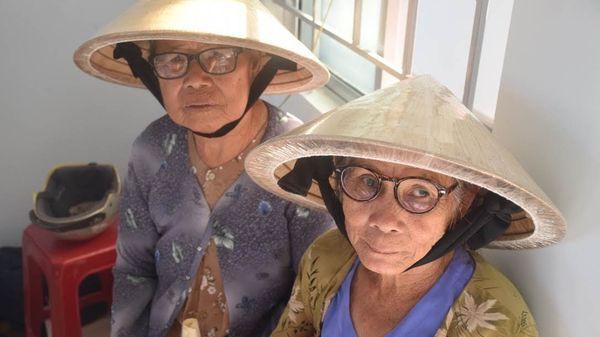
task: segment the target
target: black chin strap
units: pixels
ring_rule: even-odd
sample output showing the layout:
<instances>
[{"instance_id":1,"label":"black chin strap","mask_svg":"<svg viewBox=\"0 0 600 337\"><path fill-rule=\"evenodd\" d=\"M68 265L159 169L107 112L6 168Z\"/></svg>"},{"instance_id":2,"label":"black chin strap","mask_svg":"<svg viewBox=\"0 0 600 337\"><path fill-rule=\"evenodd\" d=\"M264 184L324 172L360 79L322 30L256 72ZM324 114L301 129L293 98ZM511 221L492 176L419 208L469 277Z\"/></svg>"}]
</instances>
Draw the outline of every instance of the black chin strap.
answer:
<instances>
[{"instance_id":1,"label":"black chin strap","mask_svg":"<svg viewBox=\"0 0 600 337\"><path fill-rule=\"evenodd\" d=\"M345 227L345 218L342 206L334 190L329 183L329 179L334 170L333 157L329 156L317 156L298 159L295 164L294 169L284 176L278 181L278 185L285 191L303 196L307 195L314 179L317 183L326 208L333 218L338 228L343 235L347 237L347 233Z\"/></svg>"},{"instance_id":2,"label":"black chin strap","mask_svg":"<svg viewBox=\"0 0 600 337\"><path fill-rule=\"evenodd\" d=\"M270 59L264 66L254 80L250 88L248 99L245 109L242 115L236 120L226 124L216 131L211 133L203 133L190 130L196 135L208 138L217 138L225 135L234 129L245 116L259 98L275 76L278 70L297 70L297 65L293 62L272 54ZM128 63L134 77L139 78L160 103L164 107L162 96L157 78L149 62L143 58L139 46L131 42L125 42L123 43L118 43L113 53L113 58L117 59L124 58Z\"/></svg>"},{"instance_id":3,"label":"black chin strap","mask_svg":"<svg viewBox=\"0 0 600 337\"><path fill-rule=\"evenodd\" d=\"M139 79L143 83L159 102L164 107L162 96L158 80L154 73L153 69L149 62L142 57L142 52L138 45L132 42L124 42L122 43L118 43L113 52L113 58L116 59L124 58L128 63L134 77Z\"/></svg>"},{"instance_id":4,"label":"black chin strap","mask_svg":"<svg viewBox=\"0 0 600 337\"><path fill-rule=\"evenodd\" d=\"M441 257L461 245L466 243L469 248L474 250L483 247L497 238L507 230L511 223L512 214L522 209L510 201L494 193L488 192L482 197L475 201L465 216L449 229L445 234L431 249L425 256L409 268L407 270L429 263Z\"/></svg>"},{"instance_id":5,"label":"black chin strap","mask_svg":"<svg viewBox=\"0 0 600 337\"><path fill-rule=\"evenodd\" d=\"M424 257L406 270L429 263L441 257L466 242L470 249L478 249L493 241L503 234L510 225L512 214L522 210L518 206L506 199L494 193L488 192L473 203L467 214L446 232L444 236L440 239ZM332 156L320 156L303 158L297 160L293 169L278 181L278 185L286 191L303 196L307 195L314 179L318 183L322 198L327 209L332 216L340 232L347 237L345 226L345 219L341 203L330 184L329 179L334 170L333 160Z\"/></svg>"}]
</instances>

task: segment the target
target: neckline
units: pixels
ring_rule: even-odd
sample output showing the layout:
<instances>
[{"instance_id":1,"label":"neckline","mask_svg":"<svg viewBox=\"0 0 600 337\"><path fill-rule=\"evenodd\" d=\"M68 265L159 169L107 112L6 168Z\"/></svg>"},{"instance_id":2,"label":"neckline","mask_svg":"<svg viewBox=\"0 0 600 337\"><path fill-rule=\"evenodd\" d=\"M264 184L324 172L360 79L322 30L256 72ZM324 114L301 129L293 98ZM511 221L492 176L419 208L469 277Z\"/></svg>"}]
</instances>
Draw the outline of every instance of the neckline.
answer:
<instances>
[{"instance_id":1,"label":"neckline","mask_svg":"<svg viewBox=\"0 0 600 337\"><path fill-rule=\"evenodd\" d=\"M224 201L225 196L235 188L240 182L243 179L247 176L247 174L244 168L241 173L222 194L218 199L212 208L209 205L201 185L200 184L194 171L194 166L191 160L190 153L189 143L186 138L184 149L185 162L186 162L188 171L193 180L196 185L203 206L207 208L211 214L216 210L220 208L220 206ZM278 111L276 111L277 108L265 101L263 101L267 109L268 116L265 130L258 144L260 144L272 137L275 130L276 120ZM181 129L185 130L184 134L187 135L187 130L183 128Z\"/></svg>"},{"instance_id":2,"label":"neckline","mask_svg":"<svg viewBox=\"0 0 600 337\"><path fill-rule=\"evenodd\" d=\"M444 291L450 292L451 288L455 290L452 294L452 303L456 300L471 278L475 269L475 262L465 249L461 247L457 247L454 252L452 259L442 274L434 284L393 328L384 334L384 337L406 336L411 336L419 330L420 325L415 325L416 317L426 309L428 302L444 295ZM342 284L343 298L343 306L345 310L343 317L346 326L352 326L352 337L357 337L356 329L353 322L350 310L350 304L351 286L354 281L354 275L360 263L358 255ZM456 291L457 286L460 286L460 291ZM445 317L447 313L443 315Z\"/></svg>"},{"instance_id":3,"label":"neckline","mask_svg":"<svg viewBox=\"0 0 600 337\"><path fill-rule=\"evenodd\" d=\"M261 143L269 128L271 116L269 104L264 101L267 115L265 121L260 126L258 131L246 146L235 156L231 159L221 164L214 167L210 167L203 161L200 158L194 136L194 133L188 129L186 135L188 140L187 149L189 157L189 160L193 167L197 166L192 162L196 162L204 171L211 171L222 170L224 167L231 166L231 163L237 163L242 162L243 158L247 155L249 150Z\"/></svg>"}]
</instances>

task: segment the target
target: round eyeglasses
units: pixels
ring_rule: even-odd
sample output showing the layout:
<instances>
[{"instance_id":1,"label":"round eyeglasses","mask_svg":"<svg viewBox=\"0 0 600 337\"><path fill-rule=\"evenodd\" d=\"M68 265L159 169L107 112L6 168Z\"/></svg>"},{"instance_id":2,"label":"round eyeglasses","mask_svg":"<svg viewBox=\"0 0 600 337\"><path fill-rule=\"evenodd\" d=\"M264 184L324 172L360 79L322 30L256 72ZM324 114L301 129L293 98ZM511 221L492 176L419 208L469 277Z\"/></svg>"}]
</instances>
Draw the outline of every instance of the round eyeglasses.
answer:
<instances>
[{"instance_id":1,"label":"round eyeglasses","mask_svg":"<svg viewBox=\"0 0 600 337\"><path fill-rule=\"evenodd\" d=\"M189 70L189 67L192 60L196 60L204 72L214 75L222 75L230 73L236 69L238 56L242 51L242 48L231 47L216 48L208 49L196 54L189 54L177 52L171 52L161 53L154 55L149 59L156 75L163 79L176 79L185 76Z\"/></svg>"},{"instance_id":2,"label":"round eyeglasses","mask_svg":"<svg viewBox=\"0 0 600 337\"><path fill-rule=\"evenodd\" d=\"M355 166L349 166L344 168L340 168L335 170L340 178L342 189L347 196L356 201L363 202L374 200L379 194L384 181L394 182L394 194L397 201L403 209L411 213L418 214L422 214L431 211L438 203L440 198L451 193L458 185L457 183L448 188L443 187L435 182L419 177L406 177L402 178L388 177L378 174L366 168Z\"/></svg>"}]
</instances>

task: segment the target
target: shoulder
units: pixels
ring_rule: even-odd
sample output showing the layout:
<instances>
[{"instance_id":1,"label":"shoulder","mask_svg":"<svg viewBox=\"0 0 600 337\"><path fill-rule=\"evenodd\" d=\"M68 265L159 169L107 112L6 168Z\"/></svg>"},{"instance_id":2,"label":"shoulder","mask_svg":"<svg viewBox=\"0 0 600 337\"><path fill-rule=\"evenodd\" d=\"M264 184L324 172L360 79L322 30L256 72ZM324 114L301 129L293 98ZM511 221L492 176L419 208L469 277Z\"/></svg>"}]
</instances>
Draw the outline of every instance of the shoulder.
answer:
<instances>
[{"instance_id":1,"label":"shoulder","mask_svg":"<svg viewBox=\"0 0 600 337\"><path fill-rule=\"evenodd\" d=\"M130 164L136 171L137 175L152 175L157 172L160 166L166 159L169 155L186 143L186 130L176 124L166 115L150 123L136 138L133 143L130 156Z\"/></svg>"},{"instance_id":2,"label":"shoulder","mask_svg":"<svg viewBox=\"0 0 600 337\"><path fill-rule=\"evenodd\" d=\"M299 118L292 114L284 111L273 105L265 101L265 103L269 111L269 115L270 121L273 125L274 136L278 135L283 134L296 128L302 125L303 123Z\"/></svg>"},{"instance_id":3,"label":"shoulder","mask_svg":"<svg viewBox=\"0 0 600 337\"><path fill-rule=\"evenodd\" d=\"M474 252L470 252L475 262L475 270L473 276L466 289L470 289L478 292L484 289L492 296L502 301L509 309L519 309L526 306L525 302L518 290L510 280L497 269L489 263L480 255Z\"/></svg>"},{"instance_id":4,"label":"shoulder","mask_svg":"<svg viewBox=\"0 0 600 337\"><path fill-rule=\"evenodd\" d=\"M298 280L294 287L290 301L290 305L300 304L307 317L318 330L317 322L321 321L332 298L337 292L356 257L354 250L348 241L336 228L328 231L317 238L305 252L299 269Z\"/></svg>"},{"instance_id":5,"label":"shoulder","mask_svg":"<svg viewBox=\"0 0 600 337\"><path fill-rule=\"evenodd\" d=\"M536 324L528 307L518 290L510 280L477 253L470 252L475 262L475 270L472 277L452 308L454 319L450 330L458 331L465 330L471 332L477 331L482 336L506 336L531 337L538 336ZM461 334L448 334L448 336L462 336Z\"/></svg>"},{"instance_id":6,"label":"shoulder","mask_svg":"<svg viewBox=\"0 0 600 337\"><path fill-rule=\"evenodd\" d=\"M333 279L352 261L355 256L355 251L347 239L340 232L337 228L333 228L318 237L309 247L306 251L302 260L302 269L309 274L317 273L321 282L327 283Z\"/></svg>"},{"instance_id":7,"label":"shoulder","mask_svg":"<svg viewBox=\"0 0 600 337\"><path fill-rule=\"evenodd\" d=\"M346 259L354 254L354 250L348 240L336 227L319 236L311 245L308 250L310 251L312 255L318 256L322 256L325 258L331 257L337 259ZM336 255L341 257L335 257Z\"/></svg>"},{"instance_id":8,"label":"shoulder","mask_svg":"<svg viewBox=\"0 0 600 337\"><path fill-rule=\"evenodd\" d=\"M166 137L175 134L176 139L181 133L182 135L183 128L177 125L166 115L165 115L150 123L136 138L133 144L133 148L154 148L162 150Z\"/></svg>"}]
</instances>

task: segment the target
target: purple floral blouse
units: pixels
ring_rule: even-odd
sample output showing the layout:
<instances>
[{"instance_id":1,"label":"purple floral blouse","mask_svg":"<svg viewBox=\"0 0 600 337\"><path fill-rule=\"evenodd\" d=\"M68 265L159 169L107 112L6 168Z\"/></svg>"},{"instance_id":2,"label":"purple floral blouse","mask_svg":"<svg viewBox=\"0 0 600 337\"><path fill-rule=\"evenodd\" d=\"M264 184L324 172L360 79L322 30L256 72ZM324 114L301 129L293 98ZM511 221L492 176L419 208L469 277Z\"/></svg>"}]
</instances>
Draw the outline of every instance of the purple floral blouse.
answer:
<instances>
[{"instance_id":1,"label":"purple floral blouse","mask_svg":"<svg viewBox=\"0 0 600 337\"><path fill-rule=\"evenodd\" d=\"M111 336L165 336L183 306L199 264L211 237L216 242L230 317L230 336L268 336L276 324L290 294L299 262L305 250L315 238L332 226L333 222L327 214L300 207L261 189L244 172L230 187L219 200L211 212L205 200L188 157L186 131L165 116L150 124L134 142L120 206L121 217L117 248L117 261L114 270L114 297L112 309ZM269 120L263 141L299 126L301 121L269 104Z\"/></svg>"}]
</instances>

